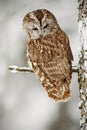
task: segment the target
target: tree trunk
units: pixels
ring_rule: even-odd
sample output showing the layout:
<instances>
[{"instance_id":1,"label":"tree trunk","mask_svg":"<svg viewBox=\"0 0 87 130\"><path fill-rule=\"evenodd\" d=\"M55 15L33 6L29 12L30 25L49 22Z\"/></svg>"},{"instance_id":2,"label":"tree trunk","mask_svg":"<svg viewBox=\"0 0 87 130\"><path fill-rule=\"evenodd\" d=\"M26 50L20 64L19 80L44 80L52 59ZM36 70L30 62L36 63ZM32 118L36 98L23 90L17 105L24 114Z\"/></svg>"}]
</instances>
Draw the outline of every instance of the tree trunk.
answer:
<instances>
[{"instance_id":1,"label":"tree trunk","mask_svg":"<svg viewBox=\"0 0 87 130\"><path fill-rule=\"evenodd\" d=\"M79 40L81 47L80 57L79 61L78 76L79 87L80 99L79 107L80 111L80 129L83 130L87 130L87 0L78 0L79 8L78 7L79 11L78 17L79 27Z\"/></svg>"}]
</instances>

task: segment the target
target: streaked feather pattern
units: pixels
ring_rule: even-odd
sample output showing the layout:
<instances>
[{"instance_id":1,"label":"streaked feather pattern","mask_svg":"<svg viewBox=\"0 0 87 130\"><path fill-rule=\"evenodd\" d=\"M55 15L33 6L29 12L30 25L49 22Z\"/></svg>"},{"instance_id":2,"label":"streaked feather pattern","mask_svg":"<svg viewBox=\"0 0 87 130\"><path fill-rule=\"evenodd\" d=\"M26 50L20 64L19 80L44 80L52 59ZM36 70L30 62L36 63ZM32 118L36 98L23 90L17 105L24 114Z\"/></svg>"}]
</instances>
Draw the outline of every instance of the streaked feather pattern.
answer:
<instances>
[{"instance_id":1,"label":"streaked feather pattern","mask_svg":"<svg viewBox=\"0 0 87 130\"><path fill-rule=\"evenodd\" d=\"M58 25L57 25L57 29L56 27L55 31L54 31L49 34L35 39L31 38L28 39L27 45L28 59L31 61L34 71L39 78L43 86L46 90L48 94L48 96L52 98L56 101L68 99L70 96L70 86L72 75L72 64L71 62L73 59L72 53L70 47L68 38L66 34L62 31ZM40 21L41 16L41 11L43 12L43 16L44 18L44 14L47 13L47 16L53 18L51 17L55 18L54 17L51 13L48 13L50 11L48 11L40 10L40 12L39 11L35 12L33 12L36 17L34 18L38 17ZM29 18L31 16L26 16L24 20L25 24L26 23L25 19ZM55 24L57 24L56 21L54 18ZM27 20L28 22L32 20ZM40 13L40 15L38 14ZM37 12L37 15L36 14Z\"/></svg>"}]
</instances>

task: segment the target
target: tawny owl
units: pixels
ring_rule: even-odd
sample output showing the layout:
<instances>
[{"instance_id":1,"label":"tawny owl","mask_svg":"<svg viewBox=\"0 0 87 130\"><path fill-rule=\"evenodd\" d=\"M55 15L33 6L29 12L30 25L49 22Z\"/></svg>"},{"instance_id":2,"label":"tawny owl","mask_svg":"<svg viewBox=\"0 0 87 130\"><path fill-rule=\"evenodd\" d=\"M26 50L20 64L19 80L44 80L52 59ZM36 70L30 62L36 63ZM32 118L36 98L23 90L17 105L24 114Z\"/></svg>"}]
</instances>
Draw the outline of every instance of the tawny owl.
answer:
<instances>
[{"instance_id":1,"label":"tawny owl","mask_svg":"<svg viewBox=\"0 0 87 130\"><path fill-rule=\"evenodd\" d=\"M43 86L46 90L48 94L48 96L54 99L55 101L64 100L68 99L70 96L70 84L72 76L72 64L73 56L70 48L69 41L67 35L63 32L58 24L56 19L54 15L49 11L45 9L39 9L29 13L24 17L23 22L23 27L26 32L28 37L27 40L27 51L28 61L30 61L32 65L34 71L39 78Z\"/></svg>"}]
</instances>

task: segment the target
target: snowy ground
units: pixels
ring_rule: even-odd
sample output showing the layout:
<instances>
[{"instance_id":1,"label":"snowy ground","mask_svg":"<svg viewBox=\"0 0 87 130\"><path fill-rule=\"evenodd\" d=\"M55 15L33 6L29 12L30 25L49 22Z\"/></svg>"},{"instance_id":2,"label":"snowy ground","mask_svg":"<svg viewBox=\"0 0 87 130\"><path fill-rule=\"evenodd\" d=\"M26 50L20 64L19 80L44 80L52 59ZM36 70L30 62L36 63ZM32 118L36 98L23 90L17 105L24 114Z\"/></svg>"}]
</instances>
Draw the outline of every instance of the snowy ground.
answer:
<instances>
[{"instance_id":1,"label":"snowy ground","mask_svg":"<svg viewBox=\"0 0 87 130\"><path fill-rule=\"evenodd\" d=\"M55 103L53 100L49 99L45 91L41 85L40 85L39 81L35 75L36 74L30 74L18 73L14 74L10 73L7 69L9 65L13 65L13 64L21 66L27 66L26 51L26 38L25 33L22 28L22 20L25 14L30 11L33 10L40 8L45 8L53 12L57 19L61 27L68 35L70 39L70 42L74 57L74 60L73 65L76 65L78 62L78 58L79 48L80 46L78 42L78 26L77 19L78 21L77 14L77 2L74 0L23 0L20 1L16 0L0 0L0 130L79 130L79 111L78 107L79 99L79 95L77 79L77 75L73 73L73 76L71 86L71 99L66 103Z\"/></svg>"}]
</instances>

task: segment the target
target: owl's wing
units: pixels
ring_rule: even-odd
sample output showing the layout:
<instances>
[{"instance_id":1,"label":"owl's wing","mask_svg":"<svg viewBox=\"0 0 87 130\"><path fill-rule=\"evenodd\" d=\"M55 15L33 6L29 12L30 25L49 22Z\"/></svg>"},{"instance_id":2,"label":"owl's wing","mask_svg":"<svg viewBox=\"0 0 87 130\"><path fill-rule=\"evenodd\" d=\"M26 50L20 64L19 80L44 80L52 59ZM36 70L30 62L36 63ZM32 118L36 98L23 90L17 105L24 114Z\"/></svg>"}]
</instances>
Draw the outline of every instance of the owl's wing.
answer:
<instances>
[{"instance_id":1,"label":"owl's wing","mask_svg":"<svg viewBox=\"0 0 87 130\"><path fill-rule=\"evenodd\" d=\"M64 33L66 32L64 32L60 29L61 30L57 30L59 31L57 32L59 36L58 35L58 41L62 44L64 48L67 53L67 57L69 61L73 61L73 56L70 46L69 40L66 34ZM59 35L59 34L60 34L61 35Z\"/></svg>"},{"instance_id":2,"label":"owl's wing","mask_svg":"<svg viewBox=\"0 0 87 130\"><path fill-rule=\"evenodd\" d=\"M34 54L38 57L36 61L37 62L33 62L33 68L35 72L38 76L42 84L46 90L48 94L48 96L54 99L55 101L64 100L68 99L70 96L70 85L72 74L72 66L71 62L73 59L72 53L69 44L68 39L65 34L65 33L62 32L62 36L60 36L56 33L55 35L57 35L55 39L52 37L47 39L43 39L46 41L40 41L40 46L42 43L43 51L40 51L36 49L33 53L33 55L36 51L36 54Z\"/></svg>"},{"instance_id":3,"label":"owl's wing","mask_svg":"<svg viewBox=\"0 0 87 130\"><path fill-rule=\"evenodd\" d=\"M65 34L66 33L62 32L61 31L60 36L56 31L55 35L53 35L43 39L37 39L39 40L32 41L27 45L31 45L30 49L31 59L34 71L38 76L43 86L46 90L48 94L48 96L52 98L56 101L68 99L70 96L70 85L72 74L72 66L71 62L73 59L72 53L70 48L68 39ZM62 36L61 34L62 33Z\"/></svg>"},{"instance_id":4,"label":"owl's wing","mask_svg":"<svg viewBox=\"0 0 87 130\"><path fill-rule=\"evenodd\" d=\"M66 35L66 39L65 43L67 44L63 44L66 46L67 50L67 57L69 61L73 61L73 57L72 52L70 46L69 40L67 36Z\"/></svg>"}]
</instances>

